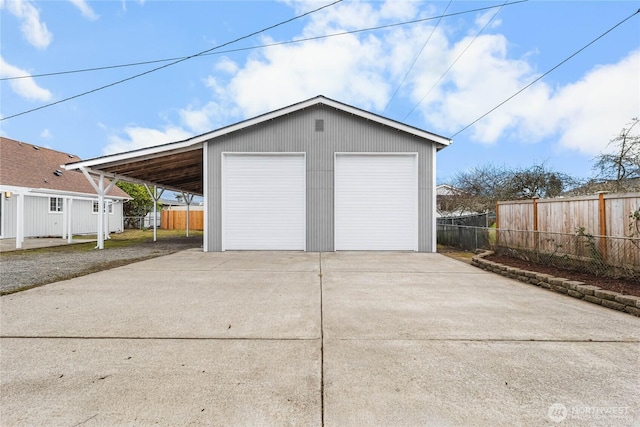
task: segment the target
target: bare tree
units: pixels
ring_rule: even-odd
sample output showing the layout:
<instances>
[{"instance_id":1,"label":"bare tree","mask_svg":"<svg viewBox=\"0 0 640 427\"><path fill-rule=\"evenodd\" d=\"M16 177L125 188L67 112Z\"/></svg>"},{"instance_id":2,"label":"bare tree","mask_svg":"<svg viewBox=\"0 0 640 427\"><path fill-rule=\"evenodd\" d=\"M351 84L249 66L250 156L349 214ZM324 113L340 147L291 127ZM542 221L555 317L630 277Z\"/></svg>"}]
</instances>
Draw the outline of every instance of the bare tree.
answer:
<instances>
[{"instance_id":1,"label":"bare tree","mask_svg":"<svg viewBox=\"0 0 640 427\"><path fill-rule=\"evenodd\" d=\"M490 164L477 167L469 171L458 173L453 180L453 186L457 189L457 193L450 203L454 205L458 211L484 212L494 210L496 202L501 201L540 197L547 198L556 197L564 191L577 185L578 181L569 175L556 171L550 170L544 163L525 168L516 168L500 167Z\"/></svg>"},{"instance_id":2,"label":"bare tree","mask_svg":"<svg viewBox=\"0 0 640 427\"><path fill-rule=\"evenodd\" d=\"M629 179L640 179L640 133L638 133L640 126L634 132L634 128L640 121L638 118L634 118L620 131L619 135L612 139L607 146L612 148L612 153L603 153L596 157L593 169L597 172L597 177L611 182L610 190L617 192L626 191L630 185Z\"/></svg>"}]
</instances>

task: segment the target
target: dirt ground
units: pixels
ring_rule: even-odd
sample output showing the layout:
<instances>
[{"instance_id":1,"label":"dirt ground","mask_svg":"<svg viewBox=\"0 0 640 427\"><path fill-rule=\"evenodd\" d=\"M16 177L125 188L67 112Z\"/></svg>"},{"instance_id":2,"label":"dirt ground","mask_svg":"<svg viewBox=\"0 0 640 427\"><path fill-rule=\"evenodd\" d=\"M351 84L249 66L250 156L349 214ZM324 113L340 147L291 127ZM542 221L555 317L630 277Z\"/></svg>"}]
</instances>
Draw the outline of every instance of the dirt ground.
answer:
<instances>
[{"instance_id":1,"label":"dirt ground","mask_svg":"<svg viewBox=\"0 0 640 427\"><path fill-rule=\"evenodd\" d=\"M554 276L582 282L591 285L598 286L603 289L614 291L623 294L640 296L640 282L627 279L617 279L602 277L598 277L590 274L567 270L535 263L507 256L495 254L485 258L485 259L505 265L531 271L548 274Z\"/></svg>"},{"instance_id":2,"label":"dirt ground","mask_svg":"<svg viewBox=\"0 0 640 427\"><path fill-rule=\"evenodd\" d=\"M164 255L191 248L200 248L202 244L202 236L192 237L163 237L156 242L150 241L145 241L126 246L116 246L102 250L86 249L93 248L94 243L69 246L63 246L31 250L9 252L0 254L0 295L2 295L88 274L95 272L125 265L135 262Z\"/></svg>"}]
</instances>

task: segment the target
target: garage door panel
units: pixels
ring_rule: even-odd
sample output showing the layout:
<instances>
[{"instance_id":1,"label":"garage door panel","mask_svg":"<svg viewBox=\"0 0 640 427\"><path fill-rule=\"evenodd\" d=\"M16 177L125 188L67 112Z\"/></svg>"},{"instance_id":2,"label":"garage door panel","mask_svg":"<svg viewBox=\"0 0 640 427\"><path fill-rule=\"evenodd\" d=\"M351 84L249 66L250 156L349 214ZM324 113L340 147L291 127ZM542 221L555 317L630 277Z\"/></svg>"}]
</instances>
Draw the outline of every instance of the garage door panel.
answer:
<instances>
[{"instance_id":1,"label":"garage door panel","mask_svg":"<svg viewBox=\"0 0 640 427\"><path fill-rule=\"evenodd\" d=\"M304 250L306 245L305 238L305 228L306 224L305 211L306 200L305 193L305 162L304 155L266 155L260 154L248 155L225 154L223 160L223 238L224 250Z\"/></svg>"},{"instance_id":2,"label":"garage door panel","mask_svg":"<svg viewBox=\"0 0 640 427\"><path fill-rule=\"evenodd\" d=\"M358 155L346 154L336 154L335 171L335 250L417 250L417 163L415 154Z\"/></svg>"}]
</instances>

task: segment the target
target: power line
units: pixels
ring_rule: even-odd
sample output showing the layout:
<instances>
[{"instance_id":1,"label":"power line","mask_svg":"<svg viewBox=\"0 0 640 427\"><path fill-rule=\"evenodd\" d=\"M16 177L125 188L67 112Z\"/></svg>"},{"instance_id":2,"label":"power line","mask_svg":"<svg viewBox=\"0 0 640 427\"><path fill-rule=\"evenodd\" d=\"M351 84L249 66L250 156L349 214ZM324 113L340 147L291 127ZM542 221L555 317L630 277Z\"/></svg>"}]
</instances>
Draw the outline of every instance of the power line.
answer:
<instances>
[{"instance_id":1,"label":"power line","mask_svg":"<svg viewBox=\"0 0 640 427\"><path fill-rule=\"evenodd\" d=\"M497 12L493 15L491 17L480 30L473 39L456 58L443 73L433 85L427 92L419 101L403 118L403 120L406 120L408 116L412 114L415 110L426 98L431 92L440 82L444 77L455 65L458 61L466 52L473 44L484 31L487 27L498 14L503 7L508 4L508 0L505 0L505 3L500 6Z\"/></svg>"},{"instance_id":2,"label":"power line","mask_svg":"<svg viewBox=\"0 0 640 427\"><path fill-rule=\"evenodd\" d=\"M383 110L383 115L391 103L400 89L403 85L407 77L413 68L422 53L441 22L443 16L441 16L429 35L422 47L415 57L409 68L403 77L400 83L396 88L394 92L385 106ZM443 15L447 11L453 0L450 0L445 9Z\"/></svg>"},{"instance_id":3,"label":"power line","mask_svg":"<svg viewBox=\"0 0 640 427\"><path fill-rule=\"evenodd\" d=\"M638 10L626 18L619 22L572 54L553 67L506 99L467 125L451 136L450 139L452 139L456 136L464 131L512 99L549 74L593 44L618 27L639 13L640 13L640 8Z\"/></svg>"},{"instance_id":4,"label":"power line","mask_svg":"<svg viewBox=\"0 0 640 427\"><path fill-rule=\"evenodd\" d=\"M244 51L305 42L334 37L371 31L375 31L383 29L419 23L431 20L444 18L492 9L498 7L502 7L505 5L496 5L473 9L432 17L414 20L355 30L345 31L331 34L273 43L241 48L212 52L206 51L200 54L191 56L207 56ZM158 63L188 59L191 57L174 57L169 58L105 66L80 69L36 74L0 78L0 81L53 76L77 73L97 71ZM520 0L514 2L508 3L508 5L526 2L527 0Z\"/></svg>"},{"instance_id":5,"label":"power line","mask_svg":"<svg viewBox=\"0 0 640 427\"><path fill-rule=\"evenodd\" d=\"M336 0L336 1L318 8L262 29L236 39L183 58L174 61L168 64L163 65L129 77L88 91L66 98L25 111L5 117L0 118L1 121L13 118L36 111L96 92L134 79L174 65L202 55L217 49L254 36L263 32L273 29L332 6L344 0Z\"/></svg>"}]
</instances>

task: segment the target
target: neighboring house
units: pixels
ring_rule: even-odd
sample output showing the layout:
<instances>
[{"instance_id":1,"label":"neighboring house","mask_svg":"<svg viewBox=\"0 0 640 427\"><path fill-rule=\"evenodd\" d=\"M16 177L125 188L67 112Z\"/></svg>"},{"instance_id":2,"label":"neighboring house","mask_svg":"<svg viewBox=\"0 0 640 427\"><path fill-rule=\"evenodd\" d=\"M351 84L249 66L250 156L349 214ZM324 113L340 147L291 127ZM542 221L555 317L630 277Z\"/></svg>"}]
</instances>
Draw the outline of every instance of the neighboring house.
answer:
<instances>
[{"instance_id":1,"label":"neighboring house","mask_svg":"<svg viewBox=\"0 0 640 427\"><path fill-rule=\"evenodd\" d=\"M450 139L318 95L314 98L186 140L114 155L66 164L67 170L83 169L94 174L147 182L171 190L204 196L204 251L243 250L300 250L305 251L370 250L405 250L427 252L436 252L436 183L435 170L436 152L451 143Z\"/></svg>"},{"instance_id":2,"label":"neighboring house","mask_svg":"<svg viewBox=\"0 0 640 427\"><path fill-rule=\"evenodd\" d=\"M593 195L600 192L619 193L623 193L640 192L640 178L631 178L622 180L619 182L614 180L600 181L591 180L585 184L562 193L559 197L572 197L586 195Z\"/></svg>"},{"instance_id":3,"label":"neighboring house","mask_svg":"<svg viewBox=\"0 0 640 427\"><path fill-rule=\"evenodd\" d=\"M67 171L60 165L80 159L76 156L6 138L0 137L0 238L16 238L18 234L18 227L22 227L22 237L37 237L66 236L70 224L71 234L96 234L98 221L98 200L91 184L82 173L75 171ZM120 232L123 228L122 203L131 198L123 191L114 185L105 199L108 211L104 228L110 232Z\"/></svg>"},{"instance_id":4,"label":"neighboring house","mask_svg":"<svg viewBox=\"0 0 640 427\"><path fill-rule=\"evenodd\" d=\"M462 190L447 184L442 184L437 186L436 191L436 203L437 217L439 218L462 217L482 215L486 215L486 213L481 213L465 209L460 207L460 199L464 198L465 194Z\"/></svg>"}]
</instances>

